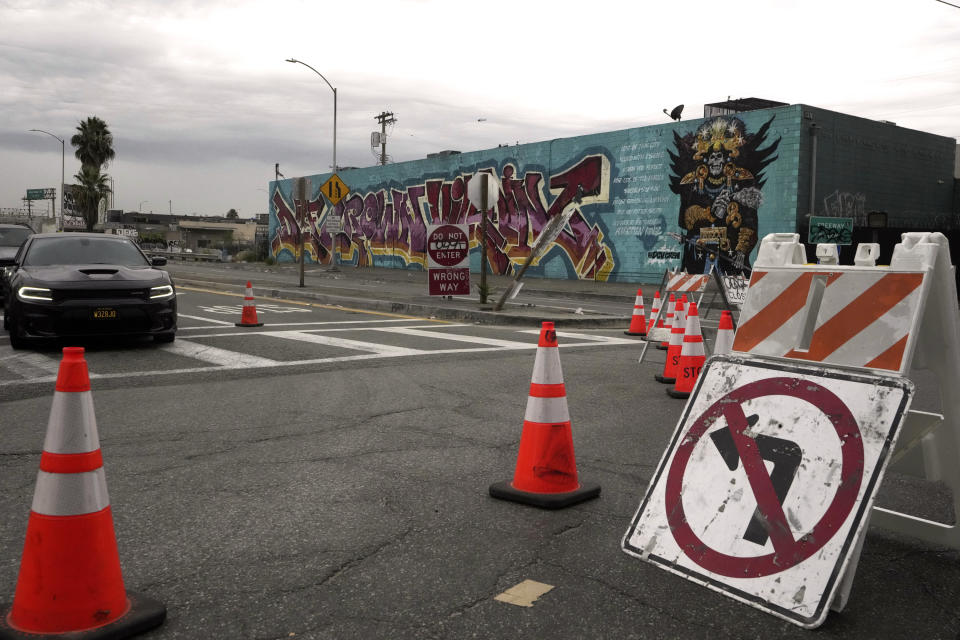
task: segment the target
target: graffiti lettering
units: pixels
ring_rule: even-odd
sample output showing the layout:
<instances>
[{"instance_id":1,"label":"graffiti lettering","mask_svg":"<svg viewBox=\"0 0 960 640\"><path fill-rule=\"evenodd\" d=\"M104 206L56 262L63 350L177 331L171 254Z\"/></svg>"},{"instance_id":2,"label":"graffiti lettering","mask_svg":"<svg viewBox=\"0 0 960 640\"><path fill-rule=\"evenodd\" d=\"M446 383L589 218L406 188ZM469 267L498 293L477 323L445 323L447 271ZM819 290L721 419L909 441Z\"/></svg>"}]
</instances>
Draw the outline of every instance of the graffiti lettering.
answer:
<instances>
[{"instance_id":1,"label":"graffiti lettering","mask_svg":"<svg viewBox=\"0 0 960 640\"><path fill-rule=\"evenodd\" d=\"M858 226L863 226L867 224L865 209L866 196L862 193L841 192L836 190L832 193L824 198L824 203L825 215L833 217L849 217L854 219L854 224Z\"/></svg>"},{"instance_id":2,"label":"graffiti lettering","mask_svg":"<svg viewBox=\"0 0 960 640\"><path fill-rule=\"evenodd\" d=\"M304 227L306 259L327 264L331 259L334 239L321 224L323 218L331 214L342 216L343 230L338 236L343 259L359 266L375 265L380 260L401 261L404 267L416 264L426 267L426 225L445 223L469 225L470 248L479 248L481 213L467 199L467 186L473 174L463 174L449 180L437 179L404 188L382 189L366 193L352 193L328 211L322 197L307 202ZM609 159L603 155L588 155L567 169L549 177L548 184L553 200L548 204L544 195L542 172L529 171L520 177L512 164L504 166L500 176L501 188L494 210L489 214L487 230L488 255L492 272L507 275L526 260L535 241L549 220L560 215L569 207L576 207L567 225L554 242L568 259L579 278L606 280L614 267L613 255L598 225L587 220L580 208L593 204L609 202ZM296 212L304 206L300 203L289 204L277 189L272 200L277 223L271 242L274 255L280 260L283 252L295 259L299 237ZM579 203L575 202L579 192L583 197ZM533 265L546 258L546 252Z\"/></svg>"}]
</instances>

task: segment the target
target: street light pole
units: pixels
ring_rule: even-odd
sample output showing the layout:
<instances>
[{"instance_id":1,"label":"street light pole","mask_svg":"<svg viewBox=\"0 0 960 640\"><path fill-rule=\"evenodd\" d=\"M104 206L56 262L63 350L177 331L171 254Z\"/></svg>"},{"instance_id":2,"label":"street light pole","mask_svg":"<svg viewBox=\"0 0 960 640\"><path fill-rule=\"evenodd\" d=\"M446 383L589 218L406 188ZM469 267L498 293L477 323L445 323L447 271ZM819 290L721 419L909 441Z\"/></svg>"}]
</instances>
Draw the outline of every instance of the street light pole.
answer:
<instances>
[{"instance_id":1,"label":"street light pole","mask_svg":"<svg viewBox=\"0 0 960 640\"><path fill-rule=\"evenodd\" d=\"M300 64L305 66L313 71L324 80L333 93L334 100L333 119L333 173L337 173L338 169L336 157L337 143L337 89L317 70L308 64L296 59L291 58L286 60L287 62Z\"/></svg>"},{"instance_id":2,"label":"street light pole","mask_svg":"<svg viewBox=\"0 0 960 640\"><path fill-rule=\"evenodd\" d=\"M61 187L60 191L61 195L61 203L60 216L57 227L58 232L63 230L63 223L65 196L64 192L65 186L65 143L64 139L54 134L44 130L36 129L32 129L29 131L43 133L56 139L61 143L62 149L61 178ZM56 212L54 212L54 217L56 220Z\"/></svg>"},{"instance_id":3,"label":"street light pole","mask_svg":"<svg viewBox=\"0 0 960 640\"><path fill-rule=\"evenodd\" d=\"M337 159L337 89L318 71L310 65L302 61L290 57L287 62L300 64L310 69L319 76L326 83L333 93L333 174L337 174L338 170ZM338 256L339 234L334 232L333 236L335 245L333 249L334 265L335 270L339 261Z\"/></svg>"},{"instance_id":4,"label":"street light pole","mask_svg":"<svg viewBox=\"0 0 960 640\"><path fill-rule=\"evenodd\" d=\"M142 205L149 202L149 200L140 201L140 202L138 206L138 212L142 212Z\"/></svg>"}]
</instances>

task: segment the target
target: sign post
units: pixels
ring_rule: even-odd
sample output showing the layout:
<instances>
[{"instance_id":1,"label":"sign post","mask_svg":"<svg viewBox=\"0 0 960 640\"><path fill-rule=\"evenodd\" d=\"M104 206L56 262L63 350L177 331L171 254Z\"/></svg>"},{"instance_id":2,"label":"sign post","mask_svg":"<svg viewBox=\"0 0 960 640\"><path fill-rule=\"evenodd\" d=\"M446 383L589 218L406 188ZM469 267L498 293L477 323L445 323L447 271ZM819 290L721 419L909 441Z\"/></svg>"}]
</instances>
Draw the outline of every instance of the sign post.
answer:
<instances>
[{"instance_id":1,"label":"sign post","mask_svg":"<svg viewBox=\"0 0 960 640\"><path fill-rule=\"evenodd\" d=\"M497 201L499 193L499 182L497 178L486 172L482 172L474 175L469 181L467 187L468 200L481 210L480 269L481 276L480 289L480 304L485 304L487 300L487 214L489 208Z\"/></svg>"},{"instance_id":2,"label":"sign post","mask_svg":"<svg viewBox=\"0 0 960 640\"><path fill-rule=\"evenodd\" d=\"M434 296L470 295L469 238L467 225L442 224L428 226L427 241L428 267L428 294Z\"/></svg>"},{"instance_id":3,"label":"sign post","mask_svg":"<svg viewBox=\"0 0 960 640\"><path fill-rule=\"evenodd\" d=\"M324 182L320 189L330 202L333 207L340 203L348 194L350 189L335 172L328 180ZM331 270L336 271L339 263L339 233L342 229L342 221L340 215L335 215L332 209L327 215L325 225L325 229L331 234L334 266ZM336 170L336 164L333 169Z\"/></svg>"}]
</instances>

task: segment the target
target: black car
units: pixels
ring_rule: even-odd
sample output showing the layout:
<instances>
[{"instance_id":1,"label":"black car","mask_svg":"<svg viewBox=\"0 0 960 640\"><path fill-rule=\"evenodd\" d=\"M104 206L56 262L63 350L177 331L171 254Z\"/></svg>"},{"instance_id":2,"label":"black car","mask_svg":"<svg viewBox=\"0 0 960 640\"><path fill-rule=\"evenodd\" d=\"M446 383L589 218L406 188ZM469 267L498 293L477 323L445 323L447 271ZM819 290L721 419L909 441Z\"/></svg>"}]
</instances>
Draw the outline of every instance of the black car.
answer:
<instances>
[{"instance_id":1,"label":"black car","mask_svg":"<svg viewBox=\"0 0 960 640\"><path fill-rule=\"evenodd\" d=\"M93 233L49 233L31 235L21 247L7 275L8 294L4 306L4 327L9 331L12 348L22 348L28 339L132 335L151 335L157 343L174 341L177 325L177 305L174 284L168 273L155 267L166 265L166 258L149 259L134 243L125 237Z\"/></svg>"}]
</instances>

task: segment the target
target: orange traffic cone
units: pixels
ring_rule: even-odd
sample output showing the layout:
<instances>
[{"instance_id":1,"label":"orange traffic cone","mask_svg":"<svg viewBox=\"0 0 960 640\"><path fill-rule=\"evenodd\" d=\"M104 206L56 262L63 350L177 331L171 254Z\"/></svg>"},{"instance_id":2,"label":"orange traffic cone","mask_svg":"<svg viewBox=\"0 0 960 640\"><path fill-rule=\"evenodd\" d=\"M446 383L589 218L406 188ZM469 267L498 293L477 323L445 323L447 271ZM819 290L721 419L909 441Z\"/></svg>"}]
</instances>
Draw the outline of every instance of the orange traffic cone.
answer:
<instances>
[{"instance_id":1,"label":"orange traffic cone","mask_svg":"<svg viewBox=\"0 0 960 640\"><path fill-rule=\"evenodd\" d=\"M687 311L687 317L683 340L681 353L676 373L676 380L674 388L666 388L668 395L675 398L688 398L703 366L705 361L705 352L696 303L691 302Z\"/></svg>"},{"instance_id":2,"label":"orange traffic cone","mask_svg":"<svg viewBox=\"0 0 960 640\"><path fill-rule=\"evenodd\" d=\"M42 454L13 603L9 609L0 610L0 638L23 638L38 635L77 638L126 638L160 625L167 615L164 605L150 598L125 591L116 543L83 347L65 347L60 366Z\"/></svg>"},{"instance_id":3,"label":"orange traffic cone","mask_svg":"<svg viewBox=\"0 0 960 640\"><path fill-rule=\"evenodd\" d=\"M662 374L655 375L655 380L662 383L673 384L676 382L676 372L679 364L679 360L683 342L685 316L684 315L684 301L677 301L673 319L669 344Z\"/></svg>"},{"instance_id":4,"label":"orange traffic cone","mask_svg":"<svg viewBox=\"0 0 960 640\"><path fill-rule=\"evenodd\" d=\"M666 307L666 312L665 319L661 319L661 324L658 324L659 327L672 327L676 306L676 299L672 292L669 296ZM666 341L659 343L656 347L657 349L664 350L668 349L669 343Z\"/></svg>"},{"instance_id":5,"label":"orange traffic cone","mask_svg":"<svg viewBox=\"0 0 960 640\"><path fill-rule=\"evenodd\" d=\"M256 327L263 326L263 322L258 322L256 308L252 291L252 286L250 280L246 284L246 289L242 312L241 321L234 325L242 327Z\"/></svg>"},{"instance_id":6,"label":"orange traffic cone","mask_svg":"<svg viewBox=\"0 0 960 640\"><path fill-rule=\"evenodd\" d=\"M627 335L633 335L646 336L646 322L644 304L642 293L642 289L638 288L629 329L623 332Z\"/></svg>"},{"instance_id":7,"label":"orange traffic cone","mask_svg":"<svg viewBox=\"0 0 960 640\"><path fill-rule=\"evenodd\" d=\"M734 339L734 330L733 326L732 315L729 310L723 310L721 316L719 323L716 339L714 344L713 355L727 354L731 352Z\"/></svg>"},{"instance_id":8,"label":"orange traffic cone","mask_svg":"<svg viewBox=\"0 0 960 640\"><path fill-rule=\"evenodd\" d=\"M660 323L655 326L662 326L663 321L663 317L658 317L661 307L662 302L659 289L657 290L652 300L651 307L651 318L650 322L652 323L654 318L659 318L658 319Z\"/></svg>"},{"instance_id":9,"label":"orange traffic cone","mask_svg":"<svg viewBox=\"0 0 960 640\"><path fill-rule=\"evenodd\" d=\"M536 355L513 482L504 481L490 485L489 493L493 497L550 509L562 508L599 496L600 485L586 485L579 482L573 446L571 425L568 411L554 323L543 321Z\"/></svg>"}]
</instances>

